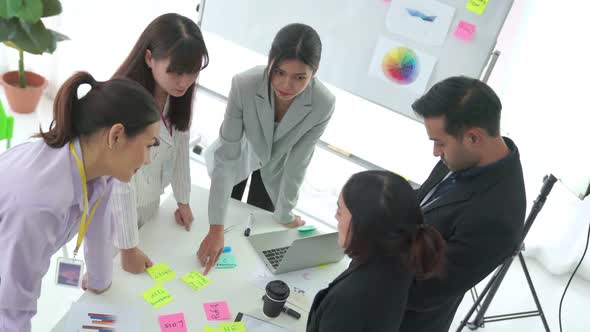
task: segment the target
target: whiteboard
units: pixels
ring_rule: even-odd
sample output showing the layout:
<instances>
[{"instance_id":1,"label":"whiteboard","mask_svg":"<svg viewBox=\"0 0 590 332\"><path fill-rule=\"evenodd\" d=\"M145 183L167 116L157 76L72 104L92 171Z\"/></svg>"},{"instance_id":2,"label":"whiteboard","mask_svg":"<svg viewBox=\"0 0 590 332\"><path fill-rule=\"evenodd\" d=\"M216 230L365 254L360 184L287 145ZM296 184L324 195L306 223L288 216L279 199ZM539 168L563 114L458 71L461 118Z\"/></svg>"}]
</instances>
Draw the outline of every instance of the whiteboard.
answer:
<instances>
[{"instance_id":1,"label":"whiteboard","mask_svg":"<svg viewBox=\"0 0 590 332\"><path fill-rule=\"evenodd\" d=\"M424 44L399 33L392 33L386 24L389 7L398 0L210 0L205 3L202 25L203 30L245 47L264 56L268 53L272 39L278 30L286 24L297 22L308 24L317 30L322 40L323 50L318 77L325 82L393 111L417 120L410 104L422 94L403 86L394 85L369 74L370 65L379 39L391 39L400 44L419 51L436 59L435 67L428 78L425 90L444 78L457 75L480 77L483 70L496 43L496 40L514 0L490 0L482 16L465 9L466 0L425 0L438 4L442 3L454 8L454 14L442 45ZM454 36L453 32L462 19L477 26L473 40L467 42Z\"/></svg>"}]
</instances>

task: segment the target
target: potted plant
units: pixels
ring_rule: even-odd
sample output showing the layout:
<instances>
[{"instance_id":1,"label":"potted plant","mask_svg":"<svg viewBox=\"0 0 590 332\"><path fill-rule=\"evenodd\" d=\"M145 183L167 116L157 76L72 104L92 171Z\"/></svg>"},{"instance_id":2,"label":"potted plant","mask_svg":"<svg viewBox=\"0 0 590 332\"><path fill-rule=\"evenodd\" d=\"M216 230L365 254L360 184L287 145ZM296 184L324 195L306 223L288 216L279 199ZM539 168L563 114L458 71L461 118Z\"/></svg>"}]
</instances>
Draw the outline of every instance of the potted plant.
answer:
<instances>
[{"instance_id":1,"label":"potted plant","mask_svg":"<svg viewBox=\"0 0 590 332\"><path fill-rule=\"evenodd\" d=\"M47 80L42 76L24 69L24 53L36 54L53 53L58 42L69 38L64 35L46 28L40 18L58 15L62 10L59 0L0 0L0 41L18 51L19 57L18 71L6 72L0 76L0 82L4 87L9 106L14 112L23 113L30 113L34 111L47 84Z\"/></svg>"}]
</instances>

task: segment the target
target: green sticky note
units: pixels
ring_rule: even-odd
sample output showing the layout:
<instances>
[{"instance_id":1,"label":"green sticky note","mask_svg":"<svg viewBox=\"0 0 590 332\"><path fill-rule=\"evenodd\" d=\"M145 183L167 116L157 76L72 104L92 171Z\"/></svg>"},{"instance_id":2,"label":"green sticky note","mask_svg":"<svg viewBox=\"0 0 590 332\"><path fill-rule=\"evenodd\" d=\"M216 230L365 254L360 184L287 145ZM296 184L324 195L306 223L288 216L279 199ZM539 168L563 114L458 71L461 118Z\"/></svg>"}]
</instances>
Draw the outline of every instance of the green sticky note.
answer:
<instances>
[{"instance_id":1,"label":"green sticky note","mask_svg":"<svg viewBox=\"0 0 590 332\"><path fill-rule=\"evenodd\" d=\"M158 283L162 283L176 278L177 276L176 275L166 263L158 263L146 269L146 272Z\"/></svg>"},{"instance_id":2,"label":"green sticky note","mask_svg":"<svg viewBox=\"0 0 590 332\"><path fill-rule=\"evenodd\" d=\"M298 227L298 231L301 232L308 232L316 230L316 227L311 225L306 225Z\"/></svg>"},{"instance_id":3,"label":"green sticky note","mask_svg":"<svg viewBox=\"0 0 590 332\"><path fill-rule=\"evenodd\" d=\"M488 4L489 0L468 0L467 4L466 5L466 9L467 9L479 15L482 15L486 8Z\"/></svg>"},{"instance_id":4,"label":"green sticky note","mask_svg":"<svg viewBox=\"0 0 590 332\"><path fill-rule=\"evenodd\" d=\"M183 281L194 289L197 290L201 289L203 287L209 283L210 283L210 279L204 276L198 272L197 271L193 271L182 277Z\"/></svg>"},{"instance_id":5,"label":"green sticky note","mask_svg":"<svg viewBox=\"0 0 590 332\"><path fill-rule=\"evenodd\" d=\"M233 268L237 267L237 264L236 259L234 255L229 253L225 253L220 256L216 266L217 269L224 269Z\"/></svg>"},{"instance_id":6,"label":"green sticky note","mask_svg":"<svg viewBox=\"0 0 590 332\"><path fill-rule=\"evenodd\" d=\"M156 285L156 286L151 288L143 293L142 297L155 308L158 308L169 302L171 302L173 299L170 293L160 285Z\"/></svg>"},{"instance_id":7,"label":"green sticky note","mask_svg":"<svg viewBox=\"0 0 590 332\"><path fill-rule=\"evenodd\" d=\"M246 332L245 326L244 326L243 322L235 322L231 323L220 323L221 331L226 332Z\"/></svg>"},{"instance_id":8,"label":"green sticky note","mask_svg":"<svg viewBox=\"0 0 590 332\"><path fill-rule=\"evenodd\" d=\"M206 325L205 324L203 332L223 332L223 330L213 327Z\"/></svg>"},{"instance_id":9,"label":"green sticky note","mask_svg":"<svg viewBox=\"0 0 590 332\"><path fill-rule=\"evenodd\" d=\"M318 264L317 268L324 268L332 264L333 263L327 263L319 265Z\"/></svg>"}]
</instances>

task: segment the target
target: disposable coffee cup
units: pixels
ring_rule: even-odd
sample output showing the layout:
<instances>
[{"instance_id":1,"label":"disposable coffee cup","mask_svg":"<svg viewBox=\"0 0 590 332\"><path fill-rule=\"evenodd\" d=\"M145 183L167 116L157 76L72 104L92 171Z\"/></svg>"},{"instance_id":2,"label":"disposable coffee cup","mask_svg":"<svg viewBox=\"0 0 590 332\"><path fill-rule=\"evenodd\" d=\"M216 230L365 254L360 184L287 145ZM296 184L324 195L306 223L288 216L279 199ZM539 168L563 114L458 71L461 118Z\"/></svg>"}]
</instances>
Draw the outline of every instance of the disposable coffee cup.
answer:
<instances>
[{"instance_id":1,"label":"disposable coffee cup","mask_svg":"<svg viewBox=\"0 0 590 332\"><path fill-rule=\"evenodd\" d=\"M290 294L290 290L287 284L280 280L275 280L268 283L265 288L266 292L265 296L263 297L264 303L263 307L263 311L266 316L274 318L278 316L281 312L284 306L286 301Z\"/></svg>"}]
</instances>

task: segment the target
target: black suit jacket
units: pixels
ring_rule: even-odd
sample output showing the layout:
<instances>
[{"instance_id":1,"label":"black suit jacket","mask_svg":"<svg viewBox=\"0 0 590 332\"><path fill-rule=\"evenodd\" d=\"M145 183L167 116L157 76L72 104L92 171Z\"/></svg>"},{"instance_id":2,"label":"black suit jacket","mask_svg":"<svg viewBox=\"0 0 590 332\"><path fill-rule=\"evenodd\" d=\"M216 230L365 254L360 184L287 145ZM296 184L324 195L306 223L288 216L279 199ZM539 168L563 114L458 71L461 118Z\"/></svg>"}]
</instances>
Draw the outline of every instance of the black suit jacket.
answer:
<instances>
[{"instance_id":1,"label":"black suit jacket","mask_svg":"<svg viewBox=\"0 0 590 332\"><path fill-rule=\"evenodd\" d=\"M390 259L375 259L367 263L359 265L353 261L348 269L333 281L328 288L322 290L316 295L309 314L307 325L307 332L327 332L337 331L342 332L381 331L394 332L398 331L405 306L408 292L412 278L412 273L405 272L398 260Z\"/></svg>"},{"instance_id":2,"label":"black suit jacket","mask_svg":"<svg viewBox=\"0 0 590 332\"><path fill-rule=\"evenodd\" d=\"M446 276L442 279L431 279L423 281L414 281L409 293L407 309L401 331L406 332L427 332L447 331L458 305L466 291L477 284L513 253L521 240L526 210L526 200L522 170L516 145L509 138L503 138L514 154L478 174L463 181L458 181L455 188L422 208L426 223L435 226L446 240L448 248L446 267ZM450 170L440 161L432 171L429 177L417 191L417 195L420 202L446 175Z\"/></svg>"}]
</instances>

